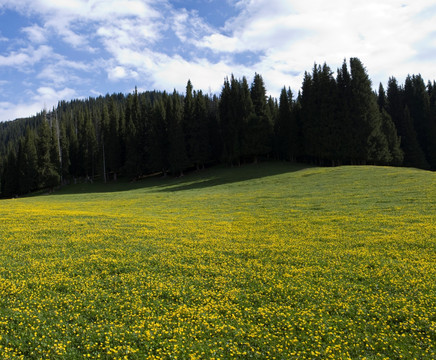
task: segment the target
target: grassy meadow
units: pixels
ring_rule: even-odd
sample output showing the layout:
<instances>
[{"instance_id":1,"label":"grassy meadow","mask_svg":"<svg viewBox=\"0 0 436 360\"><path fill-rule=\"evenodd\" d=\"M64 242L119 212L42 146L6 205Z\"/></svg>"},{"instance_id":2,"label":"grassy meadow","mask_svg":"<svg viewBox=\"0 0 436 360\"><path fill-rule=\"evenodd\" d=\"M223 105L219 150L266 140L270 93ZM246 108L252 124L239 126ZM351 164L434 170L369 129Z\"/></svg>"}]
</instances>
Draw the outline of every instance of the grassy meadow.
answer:
<instances>
[{"instance_id":1,"label":"grassy meadow","mask_svg":"<svg viewBox=\"0 0 436 360\"><path fill-rule=\"evenodd\" d=\"M134 183L72 185L50 195L0 201L0 359L389 359L436 359L436 173L413 169L381 167L353 167L321 168L281 163L267 163L236 168L214 168L177 179L147 179Z\"/></svg>"}]
</instances>

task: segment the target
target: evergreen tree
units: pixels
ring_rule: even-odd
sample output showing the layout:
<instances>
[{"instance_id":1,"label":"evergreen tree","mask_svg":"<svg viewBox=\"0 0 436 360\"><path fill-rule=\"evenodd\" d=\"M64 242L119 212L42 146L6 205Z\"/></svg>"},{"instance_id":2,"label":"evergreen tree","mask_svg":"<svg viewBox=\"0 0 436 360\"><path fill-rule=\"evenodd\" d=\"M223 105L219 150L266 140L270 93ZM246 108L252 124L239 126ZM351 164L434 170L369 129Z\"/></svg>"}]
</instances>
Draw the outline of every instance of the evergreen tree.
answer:
<instances>
[{"instance_id":1,"label":"evergreen tree","mask_svg":"<svg viewBox=\"0 0 436 360\"><path fill-rule=\"evenodd\" d=\"M56 164L52 163L53 150L52 149L53 146L52 141L52 132L50 128L47 119L41 123L38 129L37 151L38 157L39 188L48 188L52 191L55 186L59 185L60 181L60 176L56 168Z\"/></svg>"},{"instance_id":2,"label":"evergreen tree","mask_svg":"<svg viewBox=\"0 0 436 360\"><path fill-rule=\"evenodd\" d=\"M406 77L404 89L404 97L406 106L409 108L410 114L419 144L424 153L426 160L432 169L436 169L436 124L432 118L430 107L430 97L424 82L420 74Z\"/></svg>"},{"instance_id":3,"label":"evergreen tree","mask_svg":"<svg viewBox=\"0 0 436 360\"><path fill-rule=\"evenodd\" d=\"M20 148L18 157L19 183L19 192L22 194L26 194L37 189L38 169L38 161L36 148L35 141L35 136L33 131L27 128L25 137L20 144Z\"/></svg>"},{"instance_id":4,"label":"evergreen tree","mask_svg":"<svg viewBox=\"0 0 436 360\"><path fill-rule=\"evenodd\" d=\"M390 116L387 112L383 107L381 110L382 122L382 130L384 134L387 141L390 155L387 159L387 163L391 165L398 166L402 165L404 157L404 154L400 146L401 142L400 138L398 136L397 131L393 122Z\"/></svg>"},{"instance_id":5,"label":"evergreen tree","mask_svg":"<svg viewBox=\"0 0 436 360\"><path fill-rule=\"evenodd\" d=\"M251 140L252 147L251 151L255 161L257 162L258 156L266 156L272 151L272 142L273 126L271 114L267 105L266 90L263 79L260 75L256 73L251 86L250 93L254 108L254 116L251 116L248 125L247 133Z\"/></svg>"},{"instance_id":6,"label":"evergreen tree","mask_svg":"<svg viewBox=\"0 0 436 360\"><path fill-rule=\"evenodd\" d=\"M280 95L278 116L276 122L275 127L276 151L279 158L280 159L290 160L292 157L291 144L293 132L291 128L293 121L293 115L291 110L292 102L292 94L290 98L287 91L285 86L282 88Z\"/></svg>"},{"instance_id":7,"label":"evergreen tree","mask_svg":"<svg viewBox=\"0 0 436 360\"><path fill-rule=\"evenodd\" d=\"M169 166L168 161L168 136L166 112L164 104L167 100L166 94L162 99L156 100L153 106L153 114L151 118L151 124L150 128L151 140L149 148L149 167L152 172L161 171L165 176Z\"/></svg>"},{"instance_id":8,"label":"evergreen tree","mask_svg":"<svg viewBox=\"0 0 436 360\"><path fill-rule=\"evenodd\" d=\"M61 123L60 126L60 144L62 156L61 173L62 178L64 181L68 179L70 175L70 174L69 170L71 165L70 156L70 144L67 135L65 123Z\"/></svg>"},{"instance_id":9,"label":"evergreen tree","mask_svg":"<svg viewBox=\"0 0 436 360\"><path fill-rule=\"evenodd\" d=\"M351 115L352 92L351 83L351 75L348 70L347 63L345 59L341 67L337 72L337 107L336 116L339 127L338 142L338 155L337 164L347 163L351 163L353 159L357 157L357 153L355 147L355 143L353 127Z\"/></svg>"},{"instance_id":10,"label":"evergreen tree","mask_svg":"<svg viewBox=\"0 0 436 360\"><path fill-rule=\"evenodd\" d=\"M102 165L103 179L105 183L107 182L108 158L108 151L111 145L110 140L110 126L109 111L106 104L104 102L101 116L100 127L100 142L102 158Z\"/></svg>"},{"instance_id":11,"label":"evergreen tree","mask_svg":"<svg viewBox=\"0 0 436 360\"><path fill-rule=\"evenodd\" d=\"M221 159L223 149L222 148L222 135L220 126L219 113L219 100L218 96L214 95L211 98L207 97L208 107L207 105L208 113L208 122L209 136L210 156L210 160L215 163L219 162Z\"/></svg>"},{"instance_id":12,"label":"evergreen tree","mask_svg":"<svg viewBox=\"0 0 436 360\"><path fill-rule=\"evenodd\" d=\"M78 132L77 121L73 120L69 125L68 131L69 147L69 151L71 162L70 160L69 172L75 180L83 174L81 174L82 164L82 159L80 155L80 147L78 137Z\"/></svg>"},{"instance_id":13,"label":"evergreen tree","mask_svg":"<svg viewBox=\"0 0 436 360\"><path fill-rule=\"evenodd\" d=\"M51 127L50 149L50 161L54 171L59 177L59 182L53 185L56 186L60 181L61 177L61 158L57 130L53 123L52 129Z\"/></svg>"},{"instance_id":14,"label":"evergreen tree","mask_svg":"<svg viewBox=\"0 0 436 360\"><path fill-rule=\"evenodd\" d=\"M223 145L222 156L222 160L228 164L233 165L236 163L240 163L241 148L240 139L239 128L237 125L237 120L234 115L233 105L234 101L234 96L237 91L235 88L235 82L232 75L232 88L228 78L225 79L221 94L219 105L219 113Z\"/></svg>"},{"instance_id":15,"label":"evergreen tree","mask_svg":"<svg viewBox=\"0 0 436 360\"><path fill-rule=\"evenodd\" d=\"M400 147L401 142L398 136L397 131L395 125L392 120L391 116L388 114L387 109L388 102L387 101L386 93L382 84L380 82L377 101L382 118L382 130L388 143L390 158L389 164L400 166L402 163L404 158L404 154Z\"/></svg>"},{"instance_id":16,"label":"evergreen tree","mask_svg":"<svg viewBox=\"0 0 436 360\"><path fill-rule=\"evenodd\" d=\"M192 84L190 80L188 80L184 99L183 115L182 128L184 133L186 149L187 156L190 163L193 163L192 155L193 151L191 147L193 144L192 135L194 130L193 129L194 102L193 97L193 88Z\"/></svg>"},{"instance_id":17,"label":"evergreen tree","mask_svg":"<svg viewBox=\"0 0 436 360\"><path fill-rule=\"evenodd\" d=\"M244 77L239 81L233 77L231 85L232 86L233 112L234 121L237 131L240 152L240 156L247 158L252 158L256 151L255 138L251 132L255 129L250 128L250 124L254 123L255 111L251 96L251 92L246 77Z\"/></svg>"},{"instance_id":18,"label":"evergreen tree","mask_svg":"<svg viewBox=\"0 0 436 360\"><path fill-rule=\"evenodd\" d=\"M136 176L140 175L139 166L140 168L142 158L141 155L142 149L140 149L139 143L138 139L139 135L137 128L138 119L139 113L139 103L137 91L136 90L134 95L128 94L125 115L126 133L125 137L126 151L125 149L126 157L125 164L126 172L131 176Z\"/></svg>"},{"instance_id":19,"label":"evergreen tree","mask_svg":"<svg viewBox=\"0 0 436 360\"><path fill-rule=\"evenodd\" d=\"M422 168L429 168L429 165L425 158L425 156L418 142L417 137L410 114L409 107L405 105L404 94L404 89L400 88L397 81L394 77L391 77L388 82L387 95L387 110L394 123L401 140L401 149L403 150L404 156L403 164L406 166Z\"/></svg>"},{"instance_id":20,"label":"evergreen tree","mask_svg":"<svg viewBox=\"0 0 436 360\"><path fill-rule=\"evenodd\" d=\"M114 97L111 97L108 112L109 110L109 127L107 136L109 145L106 149L108 170L113 173L113 178L116 182L117 178L117 175L120 170L121 166L121 147L122 135L120 129L118 109L117 105L115 101Z\"/></svg>"},{"instance_id":21,"label":"evergreen tree","mask_svg":"<svg viewBox=\"0 0 436 360\"><path fill-rule=\"evenodd\" d=\"M2 197L16 197L19 193L19 181L18 183L19 173L17 161L17 157L15 152L12 148L9 152L8 157L5 164L4 163L4 168L2 177L1 190Z\"/></svg>"},{"instance_id":22,"label":"evergreen tree","mask_svg":"<svg viewBox=\"0 0 436 360\"><path fill-rule=\"evenodd\" d=\"M336 82L329 67L325 63L322 67L315 64L313 70L312 76L306 73L303 83L302 106L303 126L305 151L312 161L319 163L330 162L336 161L339 157L339 146L341 135L337 118L336 107Z\"/></svg>"},{"instance_id":23,"label":"evergreen tree","mask_svg":"<svg viewBox=\"0 0 436 360\"><path fill-rule=\"evenodd\" d=\"M390 161L390 156L387 141L382 130L382 121L376 98L371 87L371 82L361 61L356 58L350 58L351 80L351 92L352 96L351 103L351 117L355 135L353 137L356 149L354 161L361 164L369 162L374 163L386 163Z\"/></svg>"},{"instance_id":24,"label":"evergreen tree","mask_svg":"<svg viewBox=\"0 0 436 360\"><path fill-rule=\"evenodd\" d=\"M209 137L207 123L208 117L205 98L201 90L194 93L194 104L191 122L189 139L190 159L195 165L197 169L204 168L205 163L209 157Z\"/></svg>"},{"instance_id":25,"label":"evergreen tree","mask_svg":"<svg viewBox=\"0 0 436 360\"><path fill-rule=\"evenodd\" d=\"M166 106L166 111L168 131L168 163L170 171L174 175L178 174L183 175L183 170L188 166L188 161L186 151L184 135L182 127L183 115L183 108L182 101L178 93L174 90L173 94L168 100Z\"/></svg>"}]
</instances>

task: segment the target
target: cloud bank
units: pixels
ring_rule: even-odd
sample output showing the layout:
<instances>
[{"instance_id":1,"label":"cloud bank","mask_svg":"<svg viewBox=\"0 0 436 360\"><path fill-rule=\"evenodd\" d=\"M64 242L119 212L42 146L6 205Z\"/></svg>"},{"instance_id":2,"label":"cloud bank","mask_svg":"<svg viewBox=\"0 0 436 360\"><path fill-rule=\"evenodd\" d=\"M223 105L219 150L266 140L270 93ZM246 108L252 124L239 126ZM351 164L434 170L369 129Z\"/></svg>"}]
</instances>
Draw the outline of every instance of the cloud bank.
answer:
<instances>
[{"instance_id":1,"label":"cloud bank","mask_svg":"<svg viewBox=\"0 0 436 360\"><path fill-rule=\"evenodd\" d=\"M194 6L192 1L142 0L0 0L0 111L0 121L31 115L46 106L51 107L59 100L115 91L130 92L136 84L141 89L173 90L184 91L187 80L191 79L195 87L204 91L219 92L225 76L231 75L252 77L256 71L262 75L271 94L277 96L284 84L298 91L304 71L310 71L313 64L326 62L334 70L341 65L344 58L358 57L364 62L375 85L393 76L402 81L408 73L421 73L425 79L436 79L435 61L436 57L436 6L429 0L374 0L358 1L334 0L327 2L319 0L239 0L210 0L209 6L217 12Z\"/></svg>"}]
</instances>

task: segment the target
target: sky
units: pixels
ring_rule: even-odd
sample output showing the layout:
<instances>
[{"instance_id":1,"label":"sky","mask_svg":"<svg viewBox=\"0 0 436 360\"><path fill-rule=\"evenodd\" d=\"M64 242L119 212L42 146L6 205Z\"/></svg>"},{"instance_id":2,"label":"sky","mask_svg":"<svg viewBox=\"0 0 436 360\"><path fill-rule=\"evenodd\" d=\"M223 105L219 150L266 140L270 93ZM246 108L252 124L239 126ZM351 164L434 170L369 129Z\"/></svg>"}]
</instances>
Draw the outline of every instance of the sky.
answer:
<instances>
[{"instance_id":1,"label":"sky","mask_svg":"<svg viewBox=\"0 0 436 360\"><path fill-rule=\"evenodd\" d=\"M195 88L207 93L220 93L225 76L246 77L250 83L255 73L261 74L265 82L268 94L278 97L281 87L286 86L298 92L305 71L311 71L313 65L327 63L335 73L346 58L357 57L363 62L376 90L380 81L386 86L389 77L394 76L402 83L408 74L421 74L425 80L436 80L436 4L433 0L171 0L0 0L0 122L30 116L57 105L58 101L94 97L111 93L130 93L137 85L138 91L155 90L178 91L183 94L189 78Z\"/></svg>"}]
</instances>

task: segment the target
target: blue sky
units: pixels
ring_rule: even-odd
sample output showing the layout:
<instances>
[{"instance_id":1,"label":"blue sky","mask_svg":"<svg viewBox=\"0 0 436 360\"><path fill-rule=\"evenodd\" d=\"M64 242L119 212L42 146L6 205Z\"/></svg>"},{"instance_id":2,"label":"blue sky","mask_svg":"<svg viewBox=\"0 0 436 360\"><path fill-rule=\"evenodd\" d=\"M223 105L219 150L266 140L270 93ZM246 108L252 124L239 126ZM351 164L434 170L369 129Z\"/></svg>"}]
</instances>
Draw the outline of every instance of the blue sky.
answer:
<instances>
[{"instance_id":1,"label":"blue sky","mask_svg":"<svg viewBox=\"0 0 436 360\"><path fill-rule=\"evenodd\" d=\"M310 71L314 63L326 63L336 70L345 58L359 57L365 65L376 89L379 82L386 84L389 76L395 76L401 83L408 74L422 74L426 80L436 80L436 6L433 0L149 0L0 0L0 122L28 116L56 105L59 100L81 98L115 92L130 93L136 85L139 90L176 90L183 92L189 78L196 88L208 92L219 92L225 76L233 74L238 77L247 76L250 82L256 71L263 76L269 93L276 97L284 84L298 92L305 70Z\"/></svg>"}]
</instances>

